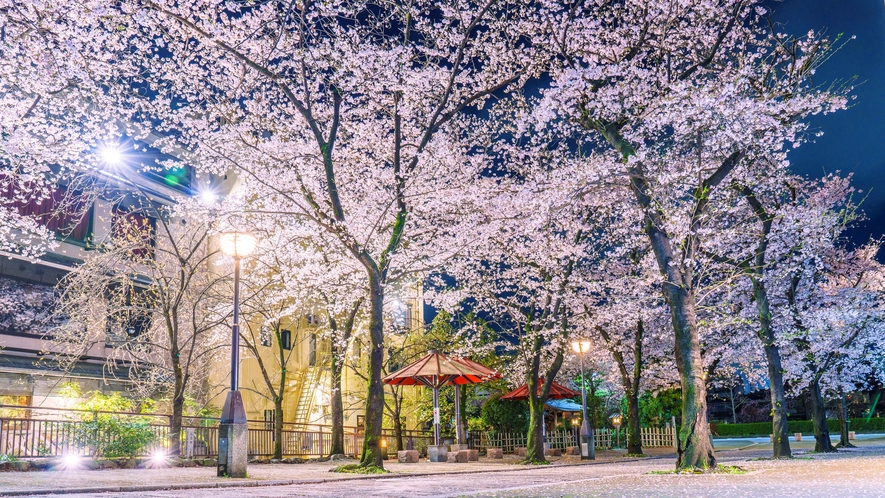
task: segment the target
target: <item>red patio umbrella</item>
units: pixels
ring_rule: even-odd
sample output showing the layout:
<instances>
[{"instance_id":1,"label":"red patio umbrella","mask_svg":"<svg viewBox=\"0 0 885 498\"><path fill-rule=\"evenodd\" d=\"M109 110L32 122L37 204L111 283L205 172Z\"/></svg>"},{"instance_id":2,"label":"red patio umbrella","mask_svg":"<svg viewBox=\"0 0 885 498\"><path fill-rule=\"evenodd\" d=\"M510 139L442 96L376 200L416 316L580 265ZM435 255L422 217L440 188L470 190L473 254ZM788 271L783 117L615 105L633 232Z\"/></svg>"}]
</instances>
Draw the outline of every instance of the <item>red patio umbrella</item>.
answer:
<instances>
[{"instance_id":1,"label":"red patio umbrella","mask_svg":"<svg viewBox=\"0 0 885 498\"><path fill-rule=\"evenodd\" d=\"M548 399L565 399L580 396L580 393L555 382L553 382L548 395ZM529 397L528 385L525 384L502 396L500 399L507 400L527 400ZM544 383L544 378L539 378L537 389L539 396Z\"/></svg>"},{"instance_id":2,"label":"red patio umbrella","mask_svg":"<svg viewBox=\"0 0 885 498\"><path fill-rule=\"evenodd\" d=\"M548 399L564 399L578 397L580 393L553 381L548 394ZM527 400L529 396L528 384L523 385L504 395L498 399L507 400ZM544 378L538 378L537 392L539 395L544 384ZM546 441L546 424L542 419L542 435Z\"/></svg>"},{"instance_id":3,"label":"red patio umbrella","mask_svg":"<svg viewBox=\"0 0 885 498\"><path fill-rule=\"evenodd\" d=\"M469 359L461 358L451 358L432 350L430 353L411 364L383 378L384 383L394 385L425 385L433 389L434 415L434 436L435 444L439 446L439 389L444 385L449 384L460 385L472 383L479 383L496 378L501 378L501 374Z\"/></svg>"}]
</instances>

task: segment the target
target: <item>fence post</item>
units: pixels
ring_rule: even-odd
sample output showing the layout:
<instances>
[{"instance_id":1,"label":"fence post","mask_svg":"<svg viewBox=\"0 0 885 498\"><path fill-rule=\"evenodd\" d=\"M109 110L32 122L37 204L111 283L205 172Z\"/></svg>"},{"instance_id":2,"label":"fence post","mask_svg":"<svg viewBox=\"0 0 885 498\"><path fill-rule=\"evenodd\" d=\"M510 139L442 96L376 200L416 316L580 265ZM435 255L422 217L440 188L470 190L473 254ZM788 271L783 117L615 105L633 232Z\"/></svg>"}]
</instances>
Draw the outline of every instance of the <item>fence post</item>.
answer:
<instances>
[{"instance_id":1,"label":"fence post","mask_svg":"<svg viewBox=\"0 0 885 498\"><path fill-rule=\"evenodd\" d=\"M675 419L675 416L671 416L671 422L673 438L673 446L678 452L678 438Z\"/></svg>"}]
</instances>

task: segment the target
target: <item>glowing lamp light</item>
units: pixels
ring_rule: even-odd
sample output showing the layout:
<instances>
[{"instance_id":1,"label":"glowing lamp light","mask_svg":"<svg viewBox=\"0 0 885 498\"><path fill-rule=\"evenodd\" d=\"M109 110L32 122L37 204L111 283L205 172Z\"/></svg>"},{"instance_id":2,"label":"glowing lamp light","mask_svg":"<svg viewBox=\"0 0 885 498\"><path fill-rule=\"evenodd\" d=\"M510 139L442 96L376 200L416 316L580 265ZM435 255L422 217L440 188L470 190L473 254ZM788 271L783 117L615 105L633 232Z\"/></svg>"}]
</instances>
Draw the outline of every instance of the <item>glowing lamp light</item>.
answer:
<instances>
[{"instance_id":1,"label":"glowing lamp light","mask_svg":"<svg viewBox=\"0 0 885 498\"><path fill-rule=\"evenodd\" d=\"M63 456L63 463L65 468L73 468L77 467L80 461L80 456L74 453L70 453Z\"/></svg>"},{"instance_id":2,"label":"glowing lamp light","mask_svg":"<svg viewBox=\"0 0 885 498\"><path fill-rule=\"evenodd\" d=\"M220 244L222 252L227 255L237 259L248 256L253 252L257 245L257 240L255 236L245 232L228 232L220 234Z\"/></svg>"},{"instance_id":3,"label":"glowing lamp light","mask_svg":"<svg viewBox=\"0 0 885 498\"><path fill-rule=\"evenodd\" d=\"M592 343L588 340L580 340L571 342L571 346L575 353L582 354L587 353L590 349Z\"/></svg>"},{"instance_id":4,"label":"glowing lamp light","mask_svg":"<svg viewBox=\"0 0 885 498\"><path fill-rule=\"evenodd\" d=\"M106 164L111 165L120 165L123 161L123 153L118 145L106 145L101 147L98 151L102 161Z\"/></svg>"},{"instance_id":5,"label":"glowing lamp light","mask_svg":"<svg viewBox=\"0 0 885 498\"><path fill-rule=\"evenodd\" d=\"M153 451L150 458L151 464L152 467L156 467L165 465L167 457L166 453L162 449L158 449Z\"/></svg>"},{"instance_id":6,"label":"glowing lamp light","mask_svg":"<svg viewBox=\"0 0 885 498\"><path fill-rule=\"evenodd\" d=\"M210 191L206 191L201 193L200 194L200 198L202 203L206 205L213 205L216 201L216 195Z\"/></svg>"}]
</instances>

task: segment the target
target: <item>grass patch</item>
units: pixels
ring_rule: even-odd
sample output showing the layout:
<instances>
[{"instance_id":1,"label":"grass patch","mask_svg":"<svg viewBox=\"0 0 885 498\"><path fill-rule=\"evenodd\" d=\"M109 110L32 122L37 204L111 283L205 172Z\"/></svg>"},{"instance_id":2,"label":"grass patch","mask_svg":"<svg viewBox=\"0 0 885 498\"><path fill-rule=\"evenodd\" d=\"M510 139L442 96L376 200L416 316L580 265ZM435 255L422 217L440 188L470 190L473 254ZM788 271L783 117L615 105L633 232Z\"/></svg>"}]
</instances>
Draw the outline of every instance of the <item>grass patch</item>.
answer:
<instances>
[{"instance_id":1,"label":"grass patch","mask_svg":"<svg viewBox=\"0 0 885 498\"><path fill-rule=\"evenodd\" d=\"M746 474L747 471L737 466L722 465L718 465L713 469L712 473L718 474L741 475Z\"/></svg>"},{"instance_id":2,"label":"grass patch","mask_svg":"<svg viewBox=\"0 0 885 498\"><path fill-rule=\"evenodd\" d=\"M389 471L373 465L363 467L359 464L347 464L330 469L330 472L357 474L362 474L366 475L371 474L384 474L389 473Z\"/></svg>"},{"instance_id":3,"label":"grass patch","mask_svg":"<svg viewBox=\"0 0 885 498\"><path fill-rule=\"evenodd\" d=\"M629 453L625 455L624 454L624 458L645 458L649 456L645 454L633 454Z\"/></svg>"},{"instance_id":4,"label":"grass patch","mask_svg":"<svg viewBox=\"0 0 885 498\"><path fill-rule=\"evenodd\" d=\"M535 460L525 459L527 460L520 461L519 464L524 465L549 465L551 461L543 460Z\"/></svg>"},{"instance_id":5,"label":"grass patch","mask_svg":"<svg viewBox=\"0 0 885 498\"><path fill-rule=\"evenodd\" d=\"M760 457L747 460L749 461L778 461L801 460L813 460L813 458L808 456L796 456L792 457L781 457L777 458L773 457Z\"/></svg>"},{"instance_id":6,"label":"grass patch","mask_svg":"<svg viewBox=\"0 0 885 498\"><path fill-rule=\"evenodd\" d=\"M716 474L741 475L748 472L738 466L718 465L712 469L691 468L655 471L648 472L649 475L687 475Z\"/></svg>"}]
</instances>

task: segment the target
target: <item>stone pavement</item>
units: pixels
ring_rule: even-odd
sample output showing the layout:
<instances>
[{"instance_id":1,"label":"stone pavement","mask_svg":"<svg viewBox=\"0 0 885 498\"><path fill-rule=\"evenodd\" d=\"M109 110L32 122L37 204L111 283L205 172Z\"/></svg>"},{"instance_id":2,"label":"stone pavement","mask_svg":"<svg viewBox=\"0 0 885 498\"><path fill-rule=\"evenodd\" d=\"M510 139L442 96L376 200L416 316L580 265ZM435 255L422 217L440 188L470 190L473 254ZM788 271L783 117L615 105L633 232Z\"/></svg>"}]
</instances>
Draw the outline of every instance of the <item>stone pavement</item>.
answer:
<instances>
[{"instance_id":1,"label":"stone pavement","mask_svg":"<svg viewBox=\"0 0 885 498\"><path fill-rule=\"evenodd\" d=\"M369 478L246 488L241 487L160 491L143 490L129 493L109 492L79 495L78 498L131 498L136 497L171 498L183 496L197 498L271 498L294 497L327 498L337 497L370 498L539 497L749 497L805 497L818 498L837 496L841 498L885 496L885 446L869 446L832 455L807 455L788 461L758 460L764 452L723 451L719 455L720 461L746 469L746 474L682 475L649 473L673 470L674 458L624 459L585 465L578 464L525 467L503 465L481 472L453 474L398 474L380 479Z\"/></svg>"},{"instance_id":2,"label":"stone pavement","mask_svg":"<svg viewBox=\"0 0 885 498\"><path fill-rule=\"evenodd\" d=\"M249 477L244 479L217 478L215 467L172 468L160 466L148 469L114 469L98 470L73 469L45 471L19 472L0 472L0 495L23 495L38 493L119 491L130 489L144 491L166 488L189 489L201 487L212 488L219 487L256 486L321 483L346 480L375 479L379 476L331 473L330 468L353 461L337 462L311 462L299 464L250 464L248 468ZM482 457L479 462L455 464L422 462L414 464L401 464L392 459L385 462L385 468L391 472L379 477L384 478L420 475L443 475L463 473L514 471L526 470L525 466L516 465L519 458L507 454L503 460L490 460ZM597 457L599 462L624 461L624 451L599 451ZM576 457L550 458L554 466L578 465L582 462ZM672 454L671 450L657 450L657 454Z\"/></svg>"}]
</instances>

